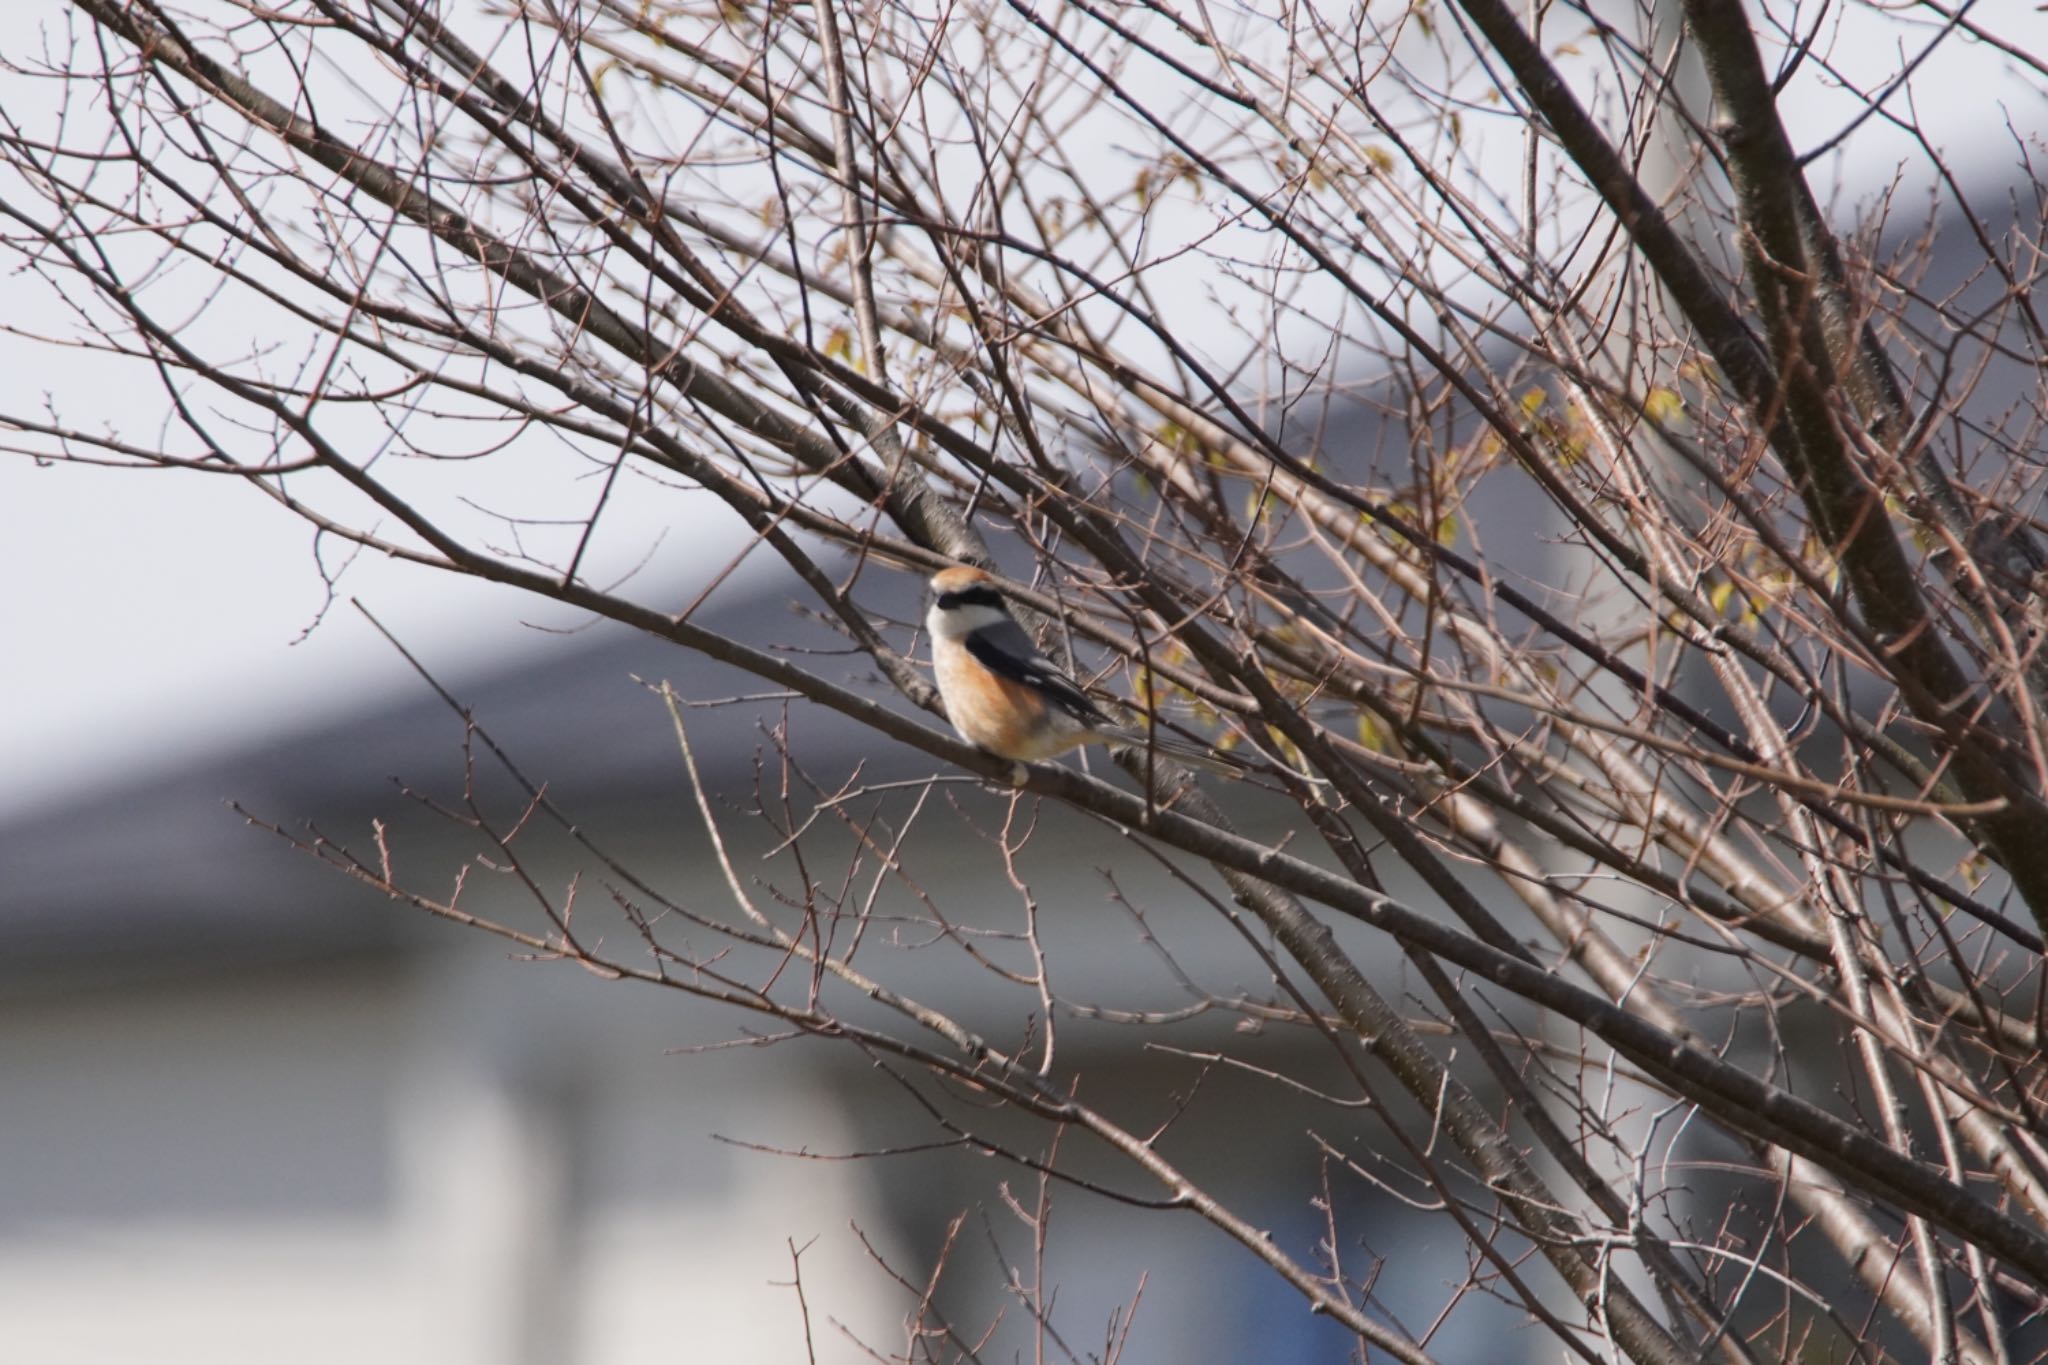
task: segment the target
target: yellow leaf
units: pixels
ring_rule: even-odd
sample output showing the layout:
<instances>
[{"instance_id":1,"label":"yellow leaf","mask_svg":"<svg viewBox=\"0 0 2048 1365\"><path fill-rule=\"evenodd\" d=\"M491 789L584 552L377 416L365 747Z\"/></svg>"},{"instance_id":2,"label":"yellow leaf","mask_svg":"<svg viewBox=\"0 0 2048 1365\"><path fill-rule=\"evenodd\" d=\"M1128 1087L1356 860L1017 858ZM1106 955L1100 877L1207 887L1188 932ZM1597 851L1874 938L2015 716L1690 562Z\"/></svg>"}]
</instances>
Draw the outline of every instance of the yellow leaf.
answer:
<instances>
[{"instance_id":1,"label":"yellow leaf","mask_svg":"<svg viewBox=\"0 0 2048 1365\"><path fill-rule=\"evenodd\" d=\"M1299 748L1276 727L1268 725L1267 730L1269 739L1290 765L1298 767L1302 764Z\"/></svg>"},{"instance_id":2,"label":"yellow leaf","mask_svg":"<svg viewBox=\"0 0 2048 1365\"><path fill-rule=\"evenodd\" d=\"M1653 387L1644 400L1643 411L1652 420L1660 424L1666 424L1682 416L1684 412L1683 400L1676 391L1665 387Z\"/></svg>"}]
</instances>

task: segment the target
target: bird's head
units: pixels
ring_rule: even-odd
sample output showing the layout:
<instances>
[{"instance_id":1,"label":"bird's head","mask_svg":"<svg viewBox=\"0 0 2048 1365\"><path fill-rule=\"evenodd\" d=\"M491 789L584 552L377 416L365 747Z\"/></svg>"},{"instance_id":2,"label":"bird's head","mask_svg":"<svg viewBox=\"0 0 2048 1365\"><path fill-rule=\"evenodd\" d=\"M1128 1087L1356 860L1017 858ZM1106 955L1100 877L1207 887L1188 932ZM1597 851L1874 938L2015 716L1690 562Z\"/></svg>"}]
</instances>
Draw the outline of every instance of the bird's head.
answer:
<instances>
[{"instance_id":1,"label":"bird's head","mask_svg":"<svg viewBox=\"0 0 2048 1365\"><path fill-rule=\"evenodd\" d=\"M959 639L979 629L1009 619L1009 613L994 578L983 570L969 566L958 566L935 573L929 581L930 603L927 613L927 628L933 635L951 639Z\"/></svg>"}]
</instances>

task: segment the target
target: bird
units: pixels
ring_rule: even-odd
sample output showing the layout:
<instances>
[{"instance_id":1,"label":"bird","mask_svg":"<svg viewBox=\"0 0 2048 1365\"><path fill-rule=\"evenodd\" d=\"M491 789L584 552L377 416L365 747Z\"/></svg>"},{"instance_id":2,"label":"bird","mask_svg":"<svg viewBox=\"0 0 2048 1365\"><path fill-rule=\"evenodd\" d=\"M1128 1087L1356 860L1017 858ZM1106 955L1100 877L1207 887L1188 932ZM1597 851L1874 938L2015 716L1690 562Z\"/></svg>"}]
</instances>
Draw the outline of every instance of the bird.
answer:
<instances>
[{"instance_id":1,"label":"bird","mask_svg":"<svg viewBox=\"0 0 2048 1365\"><path fill-rule=\"evenodd\" d=\"M944 569L929 578L930 602L926 618L937 682L952 726L963 738L994 755L1017 763L1049 759L1091 742L1156 752L1185 764L1224 776L1240 776L1250 770L1243 762L1116 723L1072 678L1036 649L1031 638L1009 611L994 578L978 568L963 566Z\"/></svg>"}]
</instances>

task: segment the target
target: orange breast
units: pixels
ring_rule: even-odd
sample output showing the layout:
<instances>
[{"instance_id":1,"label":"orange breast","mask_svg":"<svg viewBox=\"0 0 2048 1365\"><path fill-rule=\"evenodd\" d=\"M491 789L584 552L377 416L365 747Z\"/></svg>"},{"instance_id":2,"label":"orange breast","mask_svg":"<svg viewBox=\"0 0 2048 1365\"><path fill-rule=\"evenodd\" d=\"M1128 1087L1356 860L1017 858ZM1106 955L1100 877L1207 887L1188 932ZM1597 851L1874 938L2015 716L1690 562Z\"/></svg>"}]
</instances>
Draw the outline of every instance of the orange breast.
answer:
<instances>
[{"instance_id":1,"label":"orange breast","mask_svg":"<svg viewBox=\"0 0 2048 1365\"><path fill-rule=\"evenodd\" d=\"M1031 760L1046 758L1071 749L1086 738L1085 732L1061 713L1052 710L1036 691L985 670L962 651L941 651L936 672L952 725L963 737L1000 757Z\"/></svg>"}]
</instances>

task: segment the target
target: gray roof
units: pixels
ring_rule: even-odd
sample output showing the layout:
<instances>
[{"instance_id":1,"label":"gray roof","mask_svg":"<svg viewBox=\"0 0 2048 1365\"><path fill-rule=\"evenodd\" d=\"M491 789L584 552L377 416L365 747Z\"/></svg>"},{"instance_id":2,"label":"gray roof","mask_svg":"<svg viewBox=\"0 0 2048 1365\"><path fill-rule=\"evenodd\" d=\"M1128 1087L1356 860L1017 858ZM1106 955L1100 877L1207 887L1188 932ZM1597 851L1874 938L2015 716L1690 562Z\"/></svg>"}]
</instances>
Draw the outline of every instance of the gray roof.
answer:
<instances>
[{"instance_id":1,"label":"gray roof","mask_svg":"<svg viewBox=\"0 0 2048 1365\"><path fill-rule=\"evenodd\" d=\"M301 897L325 909L347 890L345 880L237 816L229 802L290 829L312 824L331 837L365 847L371 819L403 822L419 805L393 779L445 801L461 797L464 721L421 679L407 696L344 715L307 715L299 726L256 734L206 760L17 816L0 827L0 908L14 968L50 965L52 958L305 950L388 943L395 917L296 913L291 902ZM608 622L572 635L539 634L520 658L481 669L456 665L437 676L525 773L581 818L611 817L658 792L687 795L687 781L665 708L637 679L671 682L683 697L704 700L770 691L762 681L666 642ZM858 683L874 671L821 624L792 611L792 592L773 587L713 601L692 619L756 645L809 647L806 665L835 680ZM743 786L783 703L762 701L691 713L693 745L714 789ZM879 743L891 751L875 758L893 770L932 771L933 763L861 731L831 712L798 700L789 703L808 758L851 763ZM518 801L518 789L480 744L476 750L477 788L501 806ZM867 579L890 598L885 609L907 611L915 585L893 586ZM431 669L440 665L429 642L406 641Z\"/></svg>"}]
</instances>

